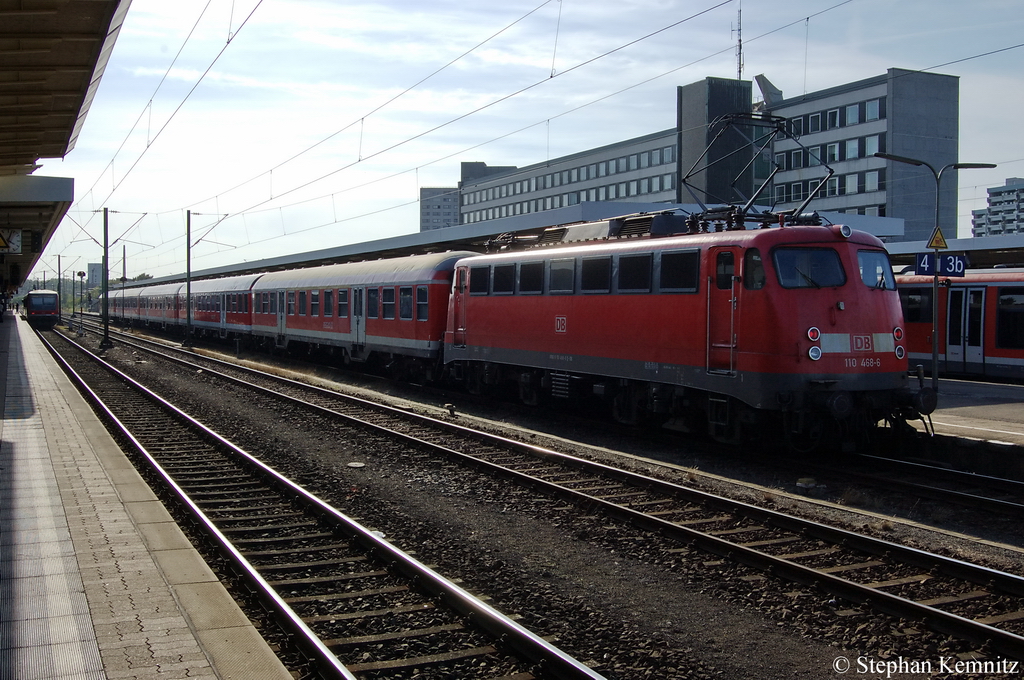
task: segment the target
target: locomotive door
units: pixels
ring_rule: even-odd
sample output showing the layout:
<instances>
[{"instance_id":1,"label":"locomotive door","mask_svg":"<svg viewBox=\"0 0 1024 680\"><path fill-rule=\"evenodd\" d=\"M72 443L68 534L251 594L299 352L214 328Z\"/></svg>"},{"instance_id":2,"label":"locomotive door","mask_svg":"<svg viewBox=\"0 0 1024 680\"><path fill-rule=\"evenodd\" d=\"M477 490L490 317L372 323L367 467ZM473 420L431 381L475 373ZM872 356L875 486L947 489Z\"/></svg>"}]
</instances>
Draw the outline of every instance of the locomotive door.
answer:
<instances>
[{"instance_id":1,"label":"locomotive door","mask_svg":"<svg viewBox=\"0 0 1024 680\"><path fill-rule=\"evenodd\" d=\"M714 267L714 274L708 276L707 295L707 373L726 375L735 375L736 328L738 301L736 263L739 258L739 248L732 247L709 249L709 256Z\"/></svg>"},{"instance_id":2,"label":"locomotive door","mask_svg":"<svg viewBox=\"0 0 1024 680\"><path fill-rule=\"evenodd\" d=\"M946 370L956 372L966 372L969 365L974 364L975 368L983 366L984 288L950 288L949 295L946 347Z\"/></svg>"}]
</instances>

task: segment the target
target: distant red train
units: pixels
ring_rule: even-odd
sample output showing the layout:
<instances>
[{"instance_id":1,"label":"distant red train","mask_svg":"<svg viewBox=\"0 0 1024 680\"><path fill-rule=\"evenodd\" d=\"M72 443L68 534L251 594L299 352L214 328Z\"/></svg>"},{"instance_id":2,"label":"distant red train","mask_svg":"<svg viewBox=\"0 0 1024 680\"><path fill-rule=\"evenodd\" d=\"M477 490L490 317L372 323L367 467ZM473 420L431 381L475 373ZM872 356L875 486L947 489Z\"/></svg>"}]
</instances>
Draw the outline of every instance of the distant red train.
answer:
<instances>
[{"instance_id":1,"label":"distant red train","mask_svg":"<svg viewBox=\"0 0 1024 680\"><path fill-rule=\"evenodd\" d=\"M194 328L199 332L246 338L263 345L282 348L295 344L332 350L346 361L377 361L403 377L458 380L474 393L509 385L529 405L549 399L599 398L609 403L616 419L629 424L656 418L734 442L774 432L795 442L813 442L827 432L849 435L880 422L920 417L934 409L934 395L908 376L907 345L899 297L886 251L876 237L840 226L792 226L746 230L732 221L715 232L673 215L650 215L552 229L536 239L545 246L518 250L513 239L504 242L505 252L484 255L457 252L360 262L192 283ZM182 326L185 322L184 283L112 292L111 315L136 322ZM643 236L628 237L638 220L653 228Z\"/></svg>"},{"instance_id":2,"label":"distant red train","mask_svg":"<svg viewBox=\"0 0 1024 680\"><path fill-rule=\"evenodd\" d=\"M940 277L938 301L938 357L940 374L1024 380L1024 269L991 269L986 270L969 270L964 277ZM920 364L930 369L932 361L932 314L933 276L902 275L897 277L908 335L907 346L911 365Z\"/></svg>"}]
</instances>

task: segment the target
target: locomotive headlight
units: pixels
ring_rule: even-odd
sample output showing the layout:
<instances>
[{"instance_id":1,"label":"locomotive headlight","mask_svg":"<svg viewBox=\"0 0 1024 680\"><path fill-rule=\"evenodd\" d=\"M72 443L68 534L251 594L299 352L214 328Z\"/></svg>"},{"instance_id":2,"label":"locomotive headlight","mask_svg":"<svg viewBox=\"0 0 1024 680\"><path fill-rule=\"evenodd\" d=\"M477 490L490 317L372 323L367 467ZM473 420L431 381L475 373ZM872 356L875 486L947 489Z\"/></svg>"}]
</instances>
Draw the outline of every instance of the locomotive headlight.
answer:
<instances>
[{"instance_id":1,"label":"locomotive headlight","mask_svg":"<svg viewBox=\"0 0 1024 680\"><path fill-rule=\"evenodd\" d=\"M807 334L807 338L813 342L819 341L821 336L820 330L816 327L812 327L808 329ZM819 355L820 357L820 350Z\"/></svg>"},{"instance_id":2,"label":"locomotive headlight","mask_svg":"<svg viewBox=\"0 0 1024 680\"><path fill-rule=\"evenodd\" d=\"M809 349L808 354L809 358L814 361L817 361L821 358L822 354L821 348L817 346L814 346Z\"/></svg>"},{"instance_id":3,"label":"locomotive headlight","mask_svg":"<svg viewBox=\"0 0 1024 680\"><path fill-rule=\"evenodd\" d=\"M895 349L895 354L898 359L902 360L906 354L905 350L903 346L897 346Z\"/></svg>"},{"instance_id":4,"label":"locomotive headlight","mask_svg":"<svg viewBox=\"0 0 1024 680\"><path fill-rule=\"evenodd\" d=\"M894 338L898 341L902 341L904 336L904 330L900 327L896 327L893 331Z\"/></svg>"}]
</instances>

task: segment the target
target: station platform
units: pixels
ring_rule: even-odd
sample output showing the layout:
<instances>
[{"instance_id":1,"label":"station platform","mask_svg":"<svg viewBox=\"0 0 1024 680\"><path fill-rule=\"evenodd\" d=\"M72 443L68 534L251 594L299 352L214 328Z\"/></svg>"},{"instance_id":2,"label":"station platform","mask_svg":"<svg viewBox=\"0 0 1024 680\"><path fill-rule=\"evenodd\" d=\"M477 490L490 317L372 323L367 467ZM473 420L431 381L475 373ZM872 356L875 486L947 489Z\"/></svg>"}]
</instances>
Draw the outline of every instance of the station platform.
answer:
<instances>
[{"instance_id":1,"label":"station platform","mask_svg":"<svg viewBox=\"0 0 1024 680\"><path fill-rule=\"evenodd\" d=\"M264 678L290 680L292 676L237 606L28 326L8 311L0 324L0 464L0 677L21 680L77 679Z\"/></svg>"},{"instance_id":2,"label":"station platform","mask_svg":"<svg viewBox=\"0 0 1024 680\"><path fill-rule=\"evenodd\" d=\"M981 440L1024 447L1024 386L963 380L939 379L938 409L932 415L932 421L937 433L949 436Z\"/></svg>"}]
</instances>

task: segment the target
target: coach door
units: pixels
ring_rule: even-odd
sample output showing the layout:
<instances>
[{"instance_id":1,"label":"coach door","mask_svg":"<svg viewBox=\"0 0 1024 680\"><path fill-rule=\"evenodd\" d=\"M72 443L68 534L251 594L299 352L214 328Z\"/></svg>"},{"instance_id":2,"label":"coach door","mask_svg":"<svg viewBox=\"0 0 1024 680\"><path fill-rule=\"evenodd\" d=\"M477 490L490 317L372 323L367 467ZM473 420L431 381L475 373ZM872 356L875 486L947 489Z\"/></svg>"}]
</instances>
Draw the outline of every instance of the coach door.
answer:
<instances>
[{"instance_id":1,"label":"coach door","mask_svg":"<svg viewBox=\"0 0 1024 680\"><path fill-rule=\"evenodd\" d=\"M286 332L286 296L285 291L278 291L270 293L277 296L277 303L276 307L277 313L277 333L279 337L283 337Z\"/></svg>"},{"instance_id":2,"label":"coach door","mask_svg":"<svg viewBox=\"0 0 1024 680\"><path fill-rule=\"evenodd\" d=\"M947 324L946 370L953 372L966 372L972 364L971 370L977 370L983 366L984 358L983 348L984 304L985 288L950 288Z\"/></svg>"},{"instance_id":3,"label":"coach door","mask_svg":"<svg viewBox=\"0 0 1024 680\"><path fill-rule=\"evenodd\" d=\"M352 319L351 330L353 338L352 343L354 347L362 347L366 341L366 330L364 305L365 293L365 288L352 288Z\"/></svg>"},{"instance_id":4,"label":"coach door","mask_svg":"<svg viewBox=\"0 0 1024 680\"><path fill-rule=\"evenodd\" d=\"M466 347L466 301L469 273L467 268L461 267L455 271L452 300L453 308L453 345L460 347Z\"/></svg>"},{"instance_id":5,"label":"coach door","mask_svg":"<svg viewBox=\"0 0 1024 680\"><path fill-rule=\"evenodd\" d=\"M707 333L707 369L709 373L734 376L735 368L737 308L738 304L736 269L739 256L739 249L734 247L727 248L713 248L708 251L714 268L712 274L708 276Z\"/></svg>"}]
</instances>

